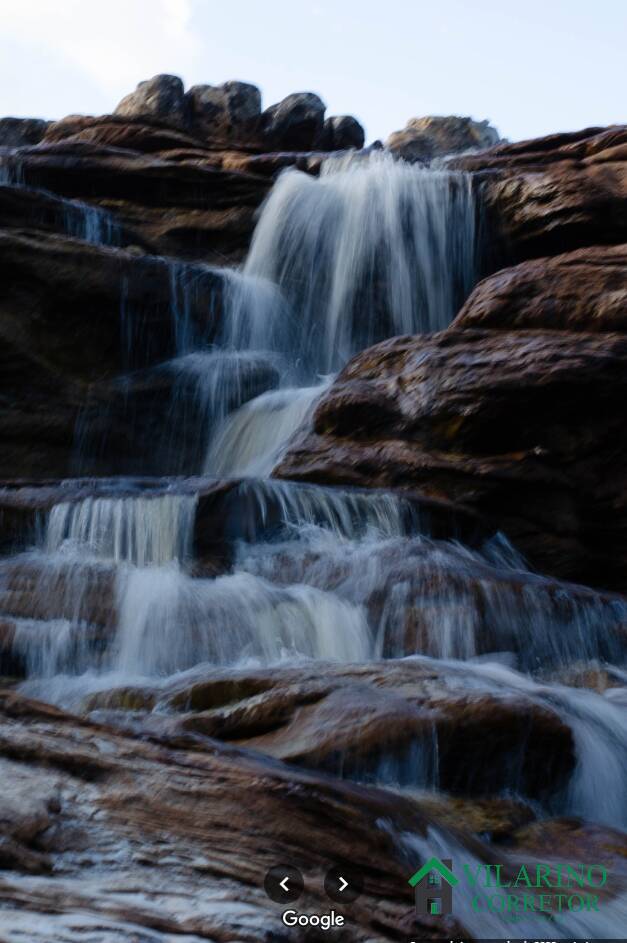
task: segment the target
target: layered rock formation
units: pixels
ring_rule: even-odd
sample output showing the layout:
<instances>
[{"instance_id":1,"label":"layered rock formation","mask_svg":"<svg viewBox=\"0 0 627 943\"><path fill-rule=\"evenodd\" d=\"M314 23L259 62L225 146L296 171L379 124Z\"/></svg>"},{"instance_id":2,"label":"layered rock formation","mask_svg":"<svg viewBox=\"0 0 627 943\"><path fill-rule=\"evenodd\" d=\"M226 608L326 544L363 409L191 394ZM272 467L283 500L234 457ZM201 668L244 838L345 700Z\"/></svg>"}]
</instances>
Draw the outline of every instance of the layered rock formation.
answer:
<instances>
[{"instance_id":1,"label":"layered rock formation","mask_svg":"<svg viewBox=\"0 0 627 943\"><path fill-rule=\"evenodd\" d=\"M487 265L508 258L535 257L510 268L502 268L478 284L449 330L436 336L396 339L364 352L345 368L317 408L312 431L295 443L275 474L314 481L421 488L432 495L460 501L486 514L512 537L536 567L558 575L625 590L626 534L625 428L622 413L617 407L624 394L626 267L624 219L627 178L624 127L501 146L460 163L476 173L490 221L487 228L501 237ZM587 248L537 259L538 253L573 245Z\"/></svg>"}]
</instances>

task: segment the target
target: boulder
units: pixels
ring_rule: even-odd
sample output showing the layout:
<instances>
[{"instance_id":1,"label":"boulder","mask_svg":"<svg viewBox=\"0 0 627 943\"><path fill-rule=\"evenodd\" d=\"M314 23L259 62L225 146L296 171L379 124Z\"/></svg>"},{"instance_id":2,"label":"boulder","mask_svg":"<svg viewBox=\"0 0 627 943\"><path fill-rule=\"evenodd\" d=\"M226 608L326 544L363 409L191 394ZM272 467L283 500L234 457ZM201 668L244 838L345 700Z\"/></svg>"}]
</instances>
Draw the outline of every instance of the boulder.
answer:
<instances>
[{"instance_id":1,"label":"boulder","mask_svg":"<svg viewBox=\"0 0 627 943\"><path fill-rule=\"evenodd\" d=\"M140 82L135 91L124 97L115 109L115 114L128 118L141 118L148 117L159 120L165 124L183 128L187 122L187 113L183 82L177 75L159 74L150 79Z\"/></svg>"},{"instance_id":2,"label":"boulder","mask_svg":"<svg viewBox=\"0 0 627 943\"><path fill-rule=\"evenodd\" d=\"M463 152L489 149L500 142L499 132L486 120L476 121L469 117L453 116L429 116L410 119L404 129L390 134L384 146L395 155L409 162L429 163L433 159Z\"/></svg>"},{"instance_id":3,"label":"boulder","mask_svg":"<svg viewBox=\"0 0 627 943\"><path fill-rule=\"evenodd\" d=\"M496 330L561 330L595 332L623 331L627 330L627 244L616 246L592 247L551 257L532 260L501 270L480 282L472 292L454 322L454 328L488 328Z\"/></svg>"},{"instance_id":4,"label":"boulder","mask_svg":"<svg viewBox=\"0 0 627 943\"><path fill-rule=\"evenodd\" d=\"M260 120L266 142L271 149L291 151L304 151L313 149L316 141L323 129L325 106L322 100L316 94L309 92L292 93L278 103L271 106L264 111Z\"/></svg>"},{"instance_id":5,"label":"boulder","mask_svg":"<svg viewBox=\"0 0 627 943\"><path fill-rule=\"evenodd\" d=\"M261 111L261 94L257 87L248 83L237 81L229 81L217 86L207 85L197 85L190 88L186 95L190 124L196 134L201 137L223 138L227 140L243 140L254 136Z\"/></svg>"},{"instance_id":6,"label":"boulder","mask_svg":"<svg viewBox=\"0 0 627 943\"><path fill-rule=\"evenodd\" d=\"M38 144L43 138L51 122L40 119L28 118L5 117L0 119L0 147L17 147Z\"/></svg>"},{"instance_id":7,"label":"boulder","mask_svg":"<svg viewBox=\"0 0 627 943\"><path fill-rule=\"evenodd\" d=\"M321 133L315 144L316 148L323 151L332 151L363 148L365 141L365 133L363 127L353 116L344 115L342 116L331 116L325 119Z\"/></svg>"},{"instance_id":8,"label":"boulder","mask_svg":"<svg viewBox=\"0 0 627 943\"><path fill-rule=\"evenodd\" d=\"M395 338L362 352L348 364L316 407L312 431L295 440L273 474L285 478L365 486L415 488L474 507L505 531L541 571L611 588L624 588L627 569L627 490L624 418L619 406L627 389L627 337L620 334L539 330L501 331L451 329L435 335Z\"/></svg>"},{"instance_id":9,"label":"boulder","mask_svg":"<svg viewBox=\"0 0 627 943\"><path fill-rule=\"evenodd\" d=\"M195 669L160 689L119 689L90 696L87 706L90 710L106 709L109 722L116 722L110 711L133 710L138 703L159 704L164 713L146 718L147 730L180 737L185 732L216 738L309 768L328 770L352 778L429 788L434 785L457 795L494 795L504 788L542 799L561 788L574 766L572 733L557 715L520 695L503 698L480 690L468 694L440 664L390 660L357 666L328 665L311 667L246 670ZM184 711L175 724L171 710ZM120 716L116 721L124 726L129 722Z\"/></svg>"}]
</instances>

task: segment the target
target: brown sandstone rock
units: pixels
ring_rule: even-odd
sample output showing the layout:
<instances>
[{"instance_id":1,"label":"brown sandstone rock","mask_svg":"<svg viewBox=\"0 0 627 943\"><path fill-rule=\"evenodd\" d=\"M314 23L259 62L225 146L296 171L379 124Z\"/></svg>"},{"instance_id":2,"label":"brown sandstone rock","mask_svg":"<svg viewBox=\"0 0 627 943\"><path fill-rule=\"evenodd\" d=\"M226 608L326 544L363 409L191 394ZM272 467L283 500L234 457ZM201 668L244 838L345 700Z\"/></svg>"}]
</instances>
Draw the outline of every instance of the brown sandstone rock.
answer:
<instances>
[{"instance_id":1,"label":"brown sandstone rock","mask_svg":"<svg viewBox=\"0 0 627 943\"><path fill-rule=\"evenodd\" d=\"M352 360L316 407L313 431L296 440L275 471L277 477L368 486L417 488L474 507L502 528L543 572L615 588L624 587L627 556L627 521L624 420L616 404L622 401L627 383L627 341L622 335L540 331L451 330L430 336L396 338L369 349Z\"/></svg>"},{"instance_id":2,"label":"brown sandstone rock","mask_svg":"<svg viewBox=\"0 0 627 943\"><path fill-rule=\"evenodd\" d=\"M172 745L146 742L4 692L1 698L0 756L6 757L7 789L29 777L31 793L44 795L55 777L62 781L56 826L46 833L45 850L54 871L33 883L22 874L3 873L0 883L3 931L12 936L14 929L35 926L41 943L55 942L67 918L80 912L81 926L96 926L104 943L148 930L157 942L182 934L201 939L258 941L261 933L290 941L318 939L315 933L286 934L278 908L263 891L264 875L279 862L288 861L303 871L306 889L297 909L309 912L330 910L323 888L324 876L330 865L346 863L364 876L364 894L352 905L344 936L346 941L395 940L415 930L423 938L440 937L443 925L426 919L417 924L407 876L414 863L403 846L401 833L425 833L426 821L414 803L380 790L365 789L288 767L217 743L206 753L191 752ZM463 929L449 920L446 931L458 935Z\"/></svg>"},{"instance_id":3,"label":"brown sandstone rock","mask_svg":"<svg viewBox=\"0 0 627 943\"><path fill-rule=\"evenodd\" d=\"M185 712L177 724L169 711L147 717L145 722L130 721L130 728L179 738L184 732L222 740L309 768L325 769L355 778L378 779L391 764L405 786L418 786L426 764L441 788L459 795L489 795L511 786L511 770L519 770L517 788L524 794L540 797L559 787L573 767L572 733L555 714L519 696L500 697L482 692L471 694L460 689L445 668L414 662L389 660L360 666L329 665L312 667L263 669L253 672L202 668L162 689L120 689L91 696L86 706L91 710L132 710L143 703L156 703ZM124 729L128 721L117 719Z\"/></svg>"},{"instance_id":4,"label":"brown sandstone rock","mask_svg":"<svg viewBox=\"0 0 627 943\"><path fill-rule=\"evenodd\" d=\"M609 332L627 330L627 245L592 247L553 257L532 260L501 270L480 282L472 292L454 322L453 328L488 328L500 330L532 329Z\"/></svg>"},{"instance_id":5,"label":"brown sandstone rock","mask_svg":"<svg viewBox=\"0 0 627 943\"><path fill-rule=\"evenodd\" d=\"M26 186L43 188L65 197L87 201L110 211L121 225L139 233L142 240L154 250L168 254L219 262L231 254L239 258L248 244L254 224L254 213L268 191L269 183L263 176L240 172L222 171L213 152L198 149L191 160L179 161L164 159L159 152L141 154L136 151L68 139L54 143L16 150L0 159L18 174Z\"/></svg>"},{"instance_id":6,"label":"brown sandstone rock","mask_svg":"<svg viewBox=\"0 0 627 943\"><path fill-rule=\"evenodd\" d=\"M565 252L579 247L627 242L627 125L607 128L593 128L570 134L560 134L498 147L478 155L458 158L454 165L476 173L483 179L482 202L487 218L487 231L497 259L497 267L529 258Z\"/></svg>"},{"instance_id":7,"label":"brown sandstone rock","mask_svg":"<svg viewBox=\"0 0 627 943\"><path fill-rule=\"evenodd\" d=\"M325 105L316 94L309 92L297 92L290 95L265 110L261 117L261 126L269 150L300 151L313 149L316 140L322 132L324 120Z\"/></svg>"},{"instance_id":8,"label":"brown sandstone rock","mask_svg":"<svg viewBox=\"0 0 627 943\"><path fill-rule=\"evenodd\" d=\"M42 140L50 123L42 119L6 117L0 119L0 147L15 147L36 144Z\"/></svg>"}]
</instances>

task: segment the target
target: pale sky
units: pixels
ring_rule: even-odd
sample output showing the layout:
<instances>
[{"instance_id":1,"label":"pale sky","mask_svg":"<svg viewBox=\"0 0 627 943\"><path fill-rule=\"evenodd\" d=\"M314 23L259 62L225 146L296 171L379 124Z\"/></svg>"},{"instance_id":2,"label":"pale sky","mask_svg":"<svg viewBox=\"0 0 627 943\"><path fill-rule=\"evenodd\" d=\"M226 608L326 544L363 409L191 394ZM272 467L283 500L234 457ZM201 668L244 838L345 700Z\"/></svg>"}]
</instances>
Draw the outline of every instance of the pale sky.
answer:
<instances>
[{"instance_id":1,"label":"pale sky","mask_svg":"<svg viewBox=\"0 0 627 943\"><path fill-rule=\"evenodd\" d=\"M314 90L325 100L330 114L352 113L365 124L368 140L385 137L412 117L431 114L466 114L491 120L505 137L515 140L552 132L627 121L627 0L412 0L308 0L95 0L0 0L0 115L58 118L70 113L100 114L108 112L141 80L163 71L180 75L187 85L241 79L260 86L265 107L294 91Z\"/></svg>"}]
</instances>

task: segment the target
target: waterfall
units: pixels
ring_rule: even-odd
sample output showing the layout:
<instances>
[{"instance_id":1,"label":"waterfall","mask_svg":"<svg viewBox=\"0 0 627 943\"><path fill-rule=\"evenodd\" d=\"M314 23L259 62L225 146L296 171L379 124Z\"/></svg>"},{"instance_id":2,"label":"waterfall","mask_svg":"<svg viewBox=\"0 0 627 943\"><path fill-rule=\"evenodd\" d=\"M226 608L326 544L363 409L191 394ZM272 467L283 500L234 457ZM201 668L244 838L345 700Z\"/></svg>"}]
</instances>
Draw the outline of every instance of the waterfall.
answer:
<instances>
[{"instance_id":1,"label":"waterfall","mask_svg":"<svg viewBox=\"0 0 627 943\"><path fill-rule=\"evenodd\" d=\"M236 476L248 475L267 476L278 463L284 450L294 433L304 425L314 406L328 385L326 382L317 386L278 390L265 393L247 403L225 421L211 442L205 458L204 469L206 474L221 476L231 475Z\"/></svg>"},{"instance_id":2,"label":"waterfall","mask_svg":"<svg viewBox=\"0 0 627 943\"><path fill-rule=\"evenodd\" d=\"M190 495L164 495L159 497L89 498L74 503L68 502L55 505L50 512L46 536L46 551L51 554L59 551L67 541L83 551L116 563L127 562L143 567L188 559L191 553L194 515L196 498Z\"/></svg>"},{"instance_id":3,"label":"waterfall","mask_svg":"<svg viewBox=\"0 0 627 943\"><path fill-rule=\"evenodd\" d=\"M375 152L369 156L326 160L317 179L294 169L283 173L270 193L256 229L244 271L246 275L266 278L279 286L296 318L292 352L307 378L312 372L333 373L358 351L389 336L445 329L452 319L475 278L475 209L470 175L442 170L419 169Z\"/></svg>"},{"instance_id":4,"label":"waterfall","mask_svg":"<svg viewBox=\"0 0 627 943\"><path fill-rule=\"evenodd\" d=\"M78 493L50 488L39 506L45 523L33 548L0 560L0 649L29 695L85 711L85 694L121 686L150 687L158 710L172 709L159 695L179 672L259 672L287 665L295 678L307 662L310 675L357 685L371 669L383 698L394 691L419 718L404 740L375 736L367 756L339 747L327 766L337 775L407 792L457 790L442 759L456 714L446 706L486 704L496 717L520 716L521 737L476 776L490 796L531 802L538 816L583 816L589 822L627 829L627 604L624 598L532 573L504 536L456 525L462 514L437 530L431 503L407 493L273 480L273 470L290 444L311 431L317 402L350 356L389 336L445 329L477 278L476 211L470 175L414 166L375 153L326 160L318 178L290 169L280 175L262 208L247 260L239 272L171 258L154 263L166 270L167 347L151 337L151 311L132 310L130 286L121 284L121 329L128 357L117 389L140 391L136 419L154 439L155 466L164 454L170 479L82 483ZM562 777L536 793L525 772L527 716L553 719L569 750ZM63 219L62 232L85 241L112 244L122 237L115 221L103 210L52 196ZM397 836L409 857L445 852L459 862L476 860L466 847L440 829L427 836ZM497 914L474 916L462 899L462 921L470 933L503 937L509 925ZM625 897L614 898L594 931L611 937L626 915ZM545 929L565 935L592 932L583 915L562 915ZM24 186L18 159L0 161L6 185ZM592 671L605 676L597 691L584 688ZM516 923L516 930L538 935L538 924ZM392 672L408 670L397 692ZM410 667L425 672L414 688Z\"/></svg>"}]
</instances>

